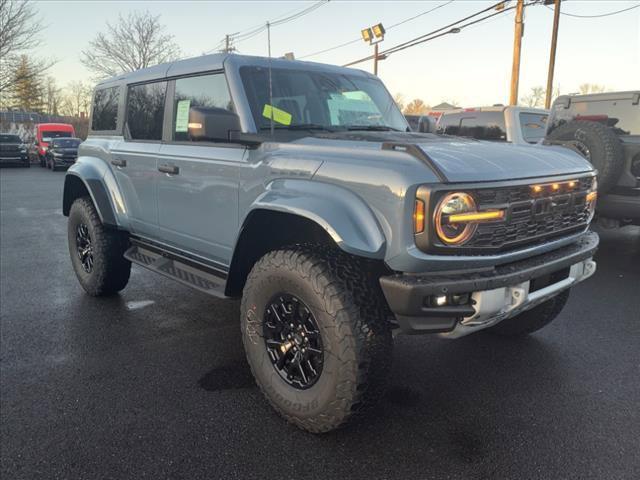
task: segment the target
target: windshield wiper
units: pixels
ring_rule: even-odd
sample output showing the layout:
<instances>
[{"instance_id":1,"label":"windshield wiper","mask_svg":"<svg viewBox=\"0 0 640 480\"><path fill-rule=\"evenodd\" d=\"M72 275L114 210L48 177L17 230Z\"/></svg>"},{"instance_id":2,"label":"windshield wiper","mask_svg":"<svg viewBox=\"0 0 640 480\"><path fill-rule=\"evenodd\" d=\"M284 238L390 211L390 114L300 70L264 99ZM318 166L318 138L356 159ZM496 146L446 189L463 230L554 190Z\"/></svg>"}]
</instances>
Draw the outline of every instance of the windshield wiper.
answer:
<instances>
[{"instance_id":1,"label":"windshield wiper","mask_svg":"<svg viewBox=\"0 0 640 480\"><path fill-rule=\"evenodd\" d=\"M389 126L383 125L346 125L347 130L354 131L360 130L367 131L402 131L400 130Z\"/></svg>"},{"instance_id":2,"label":"windshield wiper","mask_svg":"<svg viewBox=\"0 0 640 480\"><path fill-rule=\"evenodd\" d=\"M319 124L308 123L306 124L281 125L274 125L272 128L282 130L293 130L291 131L300 130L321 130L331 132L335 131L326 126ZM270 130L271 126L264 126L259 129L262 130Z\"/></svg>"}]
</instances>

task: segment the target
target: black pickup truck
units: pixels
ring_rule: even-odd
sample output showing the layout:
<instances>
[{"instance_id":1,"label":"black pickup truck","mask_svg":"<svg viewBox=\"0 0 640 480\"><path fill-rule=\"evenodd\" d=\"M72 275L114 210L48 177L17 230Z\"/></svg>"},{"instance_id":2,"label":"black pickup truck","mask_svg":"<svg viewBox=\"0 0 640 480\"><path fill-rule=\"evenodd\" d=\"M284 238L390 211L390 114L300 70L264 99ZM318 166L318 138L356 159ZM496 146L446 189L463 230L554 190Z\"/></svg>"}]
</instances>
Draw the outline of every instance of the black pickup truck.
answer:
<instances>
[{"instance_id":1,"label":"black pickup truck","mask_svg":"<svg viewBox=\"0 0 640 480\"><path fill-rule=\"evenodd\" d=\"M30 167L27 150L26 146L18 135L6 133L0 133L0 165L3 166L8 165Z\"/></svg>"}]
</instances>

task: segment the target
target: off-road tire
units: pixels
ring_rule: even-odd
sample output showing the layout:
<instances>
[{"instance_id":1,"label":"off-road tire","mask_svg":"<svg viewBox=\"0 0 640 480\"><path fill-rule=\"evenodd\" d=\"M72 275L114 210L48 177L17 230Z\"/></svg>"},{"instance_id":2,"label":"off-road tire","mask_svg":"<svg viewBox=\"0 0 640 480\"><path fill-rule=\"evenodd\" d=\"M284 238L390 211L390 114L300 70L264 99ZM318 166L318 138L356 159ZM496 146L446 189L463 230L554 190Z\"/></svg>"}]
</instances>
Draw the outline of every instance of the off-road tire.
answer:
<instances>
[{"instance_id":1,"label":"off-road tire","mask_svg":"<svg viewBox=\"0 0 640 480\"><path fill-rule=\"evenodd\" d=\"M376 276L368 261L353 257L339 250L317 245L302 245L267 253L253 266L245 285L241 306L241 324L243 341L249 365L259 387L272 406L288 421L305 430L315 433L326 432L338 428L359 417L372 406L383 394L392 359L392 335L385 301ZM317 321L324 348L324 366L316 383L303 391L286 383L276 370L267 352L263 335L263 317L269 300L282 291L297 296L308 306Z\"/></svg>"},{"instance_id":2,"label":"off-road tire","mask_svg":"<svg viewBox=\"0 0 640 480\"><path fill-rule=\"evenodd\" d=\"M570 290L567 289L554 297L537 306L514 317L504 320L496 325L485 330L485 332L507 337L514 337L525 336L543 328L554 320L564 307L569 297Z\"/></svg>"},{"instance_id":3,"label":"off-road tire","mask_svg":"<svg viewBox=\"0 0 640 480\"><path fill-rule=\"evenodd\" d=\"M128 245L128 239L123 232L107 228L102 223L90 197L83 197L75 200L70 209L68 223L68 241L69 251L73 267L79 282L86 292L92 296L103 296L113 294L123 289L127 284L130 276L131 264L123 255ZM93 268L91 272L85 271L77 251L77 229L81 223L86 225L92 243L93 253Z\"/></svg>"},{"instance_id":4,"label":"off-road tire","mask_svg":"<svg viewBox=\"0 0 640 480\"><path fill-rule=\"evenodd\" d=\"M624 166L624 152L620 140L611 129L601 123L583 120L575 120L560 126L554 130L547 136L547 140L565 145L585 155L581 148L577 148L573 145L585 145L589 153L588 159L598 172L598 189L602 194L607 192L616 184Z\"/></svg>"}]
</instances>

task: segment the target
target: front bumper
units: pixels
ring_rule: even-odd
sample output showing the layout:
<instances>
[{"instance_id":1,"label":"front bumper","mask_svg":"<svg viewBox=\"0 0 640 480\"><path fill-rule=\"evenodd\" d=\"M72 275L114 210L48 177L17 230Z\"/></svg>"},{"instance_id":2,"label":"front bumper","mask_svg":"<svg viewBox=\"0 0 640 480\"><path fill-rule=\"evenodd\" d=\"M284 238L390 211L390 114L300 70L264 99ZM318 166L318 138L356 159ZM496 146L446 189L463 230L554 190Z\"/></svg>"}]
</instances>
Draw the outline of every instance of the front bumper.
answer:
<instances>
[{"instance_id":1,"label":"front bumper","mask_svg":"<svg viewBox=\"0 0 640 480\"><path fill-rule=\"evenodd\" d=\"M447 337L456 338L493 325L537 305L595 273L596 266L592 258L598 246L598 235L592 232L586 232L575 243L553 251L523 260L487 269L430 274L398 274L382 277L380 283L388 303L396 318L401 329L407 333L440 333ZM455 296L469 299L463 304L433 306L433 298L439 296Z\"/></svg>"},{"instance_id":2,"label":"front bumper","mask_svg":"<svg viewBox=\"0 0 640 480\"><path fill-rule=\"evenodd\" d=\"M53 162L56 167L68 167L72 165L76 162L77 158L78 157L68 157L56 156L52 156L52 158Z\"/></svg>"},{"instance_id":3,"label":"front bumper","mask_svg":"<svg viewBox=\"0 0 640 480\"><path fill-rule=\"evenodd\" d=\"M18 153L14 154L6 154L0 156L0 165L19 165L28 164L29 162L27 153Z\"/></svg>"}]
</instances>

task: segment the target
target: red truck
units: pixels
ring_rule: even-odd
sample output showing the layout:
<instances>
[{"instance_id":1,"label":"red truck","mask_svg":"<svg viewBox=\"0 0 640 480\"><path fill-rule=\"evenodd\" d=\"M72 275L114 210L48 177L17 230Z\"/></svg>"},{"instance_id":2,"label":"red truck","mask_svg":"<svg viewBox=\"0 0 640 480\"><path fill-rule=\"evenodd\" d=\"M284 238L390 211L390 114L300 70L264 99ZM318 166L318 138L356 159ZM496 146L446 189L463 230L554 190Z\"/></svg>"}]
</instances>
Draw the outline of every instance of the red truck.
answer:
<instances>
[{"instance_id":1,"label":"red truck","mask_svg":"<svg viewBox=\"0 0 640 480\"><path fill-rule=\"evenodd\" d=\"M42 123L40 124L36 124L35 141L39 161L41 167L46 167L46 163L45 158L49 143L52 138L75 137L75 132L74 128L71 124L53 123Z\"/></svg>"}]
</instances>

